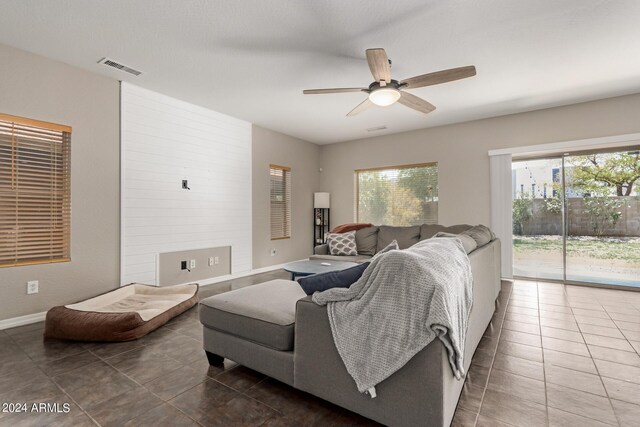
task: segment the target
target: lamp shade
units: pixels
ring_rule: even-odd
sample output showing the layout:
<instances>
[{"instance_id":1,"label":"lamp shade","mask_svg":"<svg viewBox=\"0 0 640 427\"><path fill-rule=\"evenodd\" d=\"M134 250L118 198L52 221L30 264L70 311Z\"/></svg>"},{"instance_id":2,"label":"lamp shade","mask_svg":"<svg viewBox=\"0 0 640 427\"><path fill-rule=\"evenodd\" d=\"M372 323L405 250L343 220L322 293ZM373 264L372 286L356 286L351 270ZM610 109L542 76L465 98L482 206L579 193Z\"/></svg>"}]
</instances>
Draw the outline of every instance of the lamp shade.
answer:
<instances>
[{"instance_id":1,"label":"lamp shade","mask_svg":"<svg viewBox=\"0 0 640 427\"><path fill-rule=\"evenodd\" d=\"M330 208L330 193L324 192L318 192L314 193L314 208Z\"/></svg>"}]
</instances>

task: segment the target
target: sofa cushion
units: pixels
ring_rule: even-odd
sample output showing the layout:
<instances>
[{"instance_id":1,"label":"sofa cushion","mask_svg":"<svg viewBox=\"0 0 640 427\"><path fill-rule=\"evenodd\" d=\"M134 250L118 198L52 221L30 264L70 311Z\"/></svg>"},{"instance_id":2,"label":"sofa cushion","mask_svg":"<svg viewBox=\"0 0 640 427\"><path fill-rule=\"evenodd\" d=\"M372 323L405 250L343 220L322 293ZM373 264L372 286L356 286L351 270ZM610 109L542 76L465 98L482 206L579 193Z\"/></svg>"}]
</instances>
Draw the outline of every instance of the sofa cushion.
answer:
<instances>
[{"instance_id":1,"label":"sofa cushion","mask_svg":"<svg viewBox=\"0 0 640 427\"><path fill-rule=\"evenodd\" d=\"M310 260L319 260L340 261L353 262L360 263L370 261L372 257L368 255L341 256L336 255L322 254L317 254L309 257Z\"/></svg>"},{"instance_id":2,"label":"sofa cushion","mask_svg":"<svg viewBox=\"0 0 640 427\"><path fill-rule=\"evenodd\" d=\"M408 226L404 227L384 226L380 226L378 232L377 251L381 250L390 244L394 240L396 240L400 249L405 249L420 241L420 226Z\"/></svg>"},{"instance_id":3,"label":"sofa cushion","mask_svg":"<svg viewBox=\"0 0 640 427\"><path fill-rule=\"evenodd\" d=\"M439 232L444 232L454 234L459 234L473 226L466 224L462 224L450 226L445 226L438 224L423 224L420 229L420 240L428 239L433 237Z\"/></svg>"},{"instance_id":4,"label":"sofa cushion","mask_svg":"<svg viewBox=\"0 0 640 427\"><path fill-rule=\"evenodd\" d=\"M460 233L467 235L473 238L476 242L478 247L482 247L490 242L495 239L495 236L491 230L487 227L483 225L478 225L471 228Z\"/></svg>"},{"instance_id":5,"label":"sofa cushion","mask_svg":"<svg viewBox=\"0 0 640 427\"><path fill-rule=\"evenodd\" d=\"M456 225L448 226L443 230L442 231L454 234L459 234L468 229L472 228L472 225L466 224L458 224Z\"/></svg>"},{"instance_id":6,"label":"sofa cushion","mask_svg":"<svg viewBox=\"0 0 640 427\"><path fill-rule=\"evenodd\" d=\"M378 236L379 227L375 226L369 227L357 230L355 234L356 241L357 251L359 255L368 255L372 256L376 253Z\"/></svg>"},{"instance_id":7,"label":"sofa cushion","mask_svg":"<svg viewBox=\"0 0 640 427\"><path fill-rule=\"evenodd\" d=\"M396 240L393 240L391 243L384 248L377 252L375 256L372 259L372 260L377 258L385 253L389 252L393 250L398 250L399 248L398 244Z\"/></svg>"},{"instance_id":8,"label":"sofa cushion","mask_svg":"<svg viewBox=\"0 0 640 427\"><path fill-rule=\"evenodd\" d=\"M477 242L470 236L463 233L461 234L456 234L444 232L438 232L433 238L444 237L452 237L459 238L462 242L465 252L468 254L477 248Z\"/></svg>"},{"instance_id":9,"label":"sofa cushion","mask_svg":"<svg viewBox=\"0 0 640 427\"><path fill-rule=\"evenodd\" d=\"M306 296L305 292L293 281L279 279L243 288L206 298L200 302L200 322L207 327L258 343L277 350L292 350L294 338L295 312L297 300Z\"/></svg>"},{"instance_id":10,"label":"sofa cushion","mask_svg":"<svg viewBox=\"0 0 640 427\"><path fill-rule=\"evenodd\" d=\"M346 256L357 255L357 249L355 235L355 230L350 232L342 233L329 233L326 238L329 248L329 253L332 255L344 255Z\"/></svg>"},{"instance_id":11,"label":"sofa cushion","mask_svg":"<svg viewBox=\"0 0 640 427\"><path fill-rule=\"evenodd\" d=\"M311 295L315 292L321 292L328 289L339 287L348 288L360 278L365 270L368 266L370 262L365 262L356 266L338 271L331 271L304 277L297 280L301 287L307 295Z\"/></svg>"}]
</instances>

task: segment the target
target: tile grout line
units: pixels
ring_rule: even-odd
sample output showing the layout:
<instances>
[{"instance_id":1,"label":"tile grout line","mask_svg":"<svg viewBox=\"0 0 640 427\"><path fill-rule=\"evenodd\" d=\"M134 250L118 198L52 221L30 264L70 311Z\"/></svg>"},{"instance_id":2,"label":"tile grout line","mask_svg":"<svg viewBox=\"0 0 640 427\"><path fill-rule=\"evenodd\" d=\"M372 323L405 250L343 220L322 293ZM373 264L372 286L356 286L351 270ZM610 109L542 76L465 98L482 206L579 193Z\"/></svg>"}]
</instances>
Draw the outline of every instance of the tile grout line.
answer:
<instances>
[{"instance_id":1,"label":"tile grout line","mask_svg":"<svg viewBox=\"0 0 640 427\"><path fill-rule=\"evenodd\" d=\"M608 310L603 306L603 308L609 317L616 327L616 328L621 334L624 338L623 338L627 343L636 353L640 355L636 349L631 343L629 339L622 330L617 323L611 316ZM638 314L640 318L640 311ZM634 322L630 322L628 323L632 323Z\"/></svg>"},{"instance_id":2,"label":"tile grout line","mask_svg":"<svg viewBox=\"0 0 640 427\"><path fill-rule=\"evenodd\" d=\"M593 356L590 348L587 342L584 337L584 333L583 333L579 323L576 321L581 335L591 359L592 360L601 383L607 397L607 401L619 427L622 425L618 416L614 408L610 398L609 393L603 381L602 376ZM574 317L575 319L575 314L572 307L570 307ZM605 312L611 321L609 314L605 311Z\"/></svg>"},{"instance_id":3,"label":"tile grout line","mask_svg":"<svg viewBox=\"0 0 640 427\"><path fill-rule=\"evenodd\" d=\"M511 285L509 289L509 293L506 299L506 303L504 311L501 318L502 321L500 326L500 330L498 334L497 340L498 342L494 350L486 381L483 390L478 411L475 418L473 426L476 427L479 420L480 414L484 401L484 399L493 367L500 342L500 337L502 334L502 325L504 321L512 293L514 282L511 282Z\"/></svg>"},{"instance_id":4,"label":"tile grout line","mask_svg":"<svg viewBox=\"0 0 640 427\"><path fill-rule=\"evenodd\" d=\"M540 300L540 290L539 285L537 279L535 283L536 289L536 294L538 301L538 324L540 335L540 342L542 358L542 365L544 382L545 398L546 425L550 426L549 407L549 403L547 385L546 365L545 363L544 346L542 337L542 325L540 311L541 312L539 298ZM564 292L564 285L561 286Z\"/></svg>"},{"instance_id":5,"label":"tile grout line","mask_svg":"<svg viewBox=\"0 0 640 427\"><path fill-rule=\"evenodd\" d=\"M40 366L23 348L13 337L21 334L12 335L6 334L9 338L20 350L35 366L35 367L53 383L58 390L59 390L76 405L79 410L83 413L92 421L99 426L101 425L74 399L61 386L48 375L44 371ZM34 331L25 331L25 333L29 333ZM64 359L60 358L53 361Z\"/></svg>"}]
</instances>

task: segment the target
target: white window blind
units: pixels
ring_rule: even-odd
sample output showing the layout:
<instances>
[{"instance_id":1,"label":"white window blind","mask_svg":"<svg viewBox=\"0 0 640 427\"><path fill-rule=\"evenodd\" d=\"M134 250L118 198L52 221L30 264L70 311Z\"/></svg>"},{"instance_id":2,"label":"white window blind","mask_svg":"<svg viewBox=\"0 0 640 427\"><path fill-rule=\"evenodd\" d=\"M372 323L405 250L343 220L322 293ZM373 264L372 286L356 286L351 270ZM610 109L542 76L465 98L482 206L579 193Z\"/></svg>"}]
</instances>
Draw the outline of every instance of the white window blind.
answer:
<instances>
[{"instance_id":1,"label":"white window blind","mask_svg":"<svg viewBox=\"0 0 640 427\"><path fill-rule=\"evenodd\" d=\"M70 147L71 127L0 114L0 267L42 263L70 261Z\"/></svg>"},{"instance_id":2,"label":"white window blind","mask_svg":"<svg viewBox=\"0 0 640 427\"><path fill-rule=\"evenodd\" d=\"M291 172L290 168L276 165L270 165L270 220L271 240L290 238L291 234Z\"/></svg>"},{"instance_id":3,"label":"white window blind","mask_svg":"<svg viewBox=\"0 0 640 427\"><path fill-rule=\"evenodd\" d=\"M360 170L356 170L356 208L355 216L357 222L401 226L425 224L435 224L438 220L438 168L437 163L410 165Z\"/></svg>"}]
</instances>

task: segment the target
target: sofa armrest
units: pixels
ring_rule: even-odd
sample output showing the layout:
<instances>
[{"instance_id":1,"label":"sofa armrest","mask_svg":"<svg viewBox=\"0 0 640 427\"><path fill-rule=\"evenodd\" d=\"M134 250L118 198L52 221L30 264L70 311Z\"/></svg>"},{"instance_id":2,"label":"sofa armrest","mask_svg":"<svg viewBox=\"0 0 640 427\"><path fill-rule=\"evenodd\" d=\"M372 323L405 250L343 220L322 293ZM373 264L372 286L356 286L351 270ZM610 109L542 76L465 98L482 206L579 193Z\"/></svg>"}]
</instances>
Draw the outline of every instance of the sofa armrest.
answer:
<instances>
[{"instance_id":1,"label":"sofa armrest","mask_svg":"<svg viewBox=\"0 0 640 427\"><path fill-rule=\"evenodd\" d=\"M314 254L317 255L328 255L329 253L328 244L323 244L314 247Z\"/></svg>"}]
</instances>

